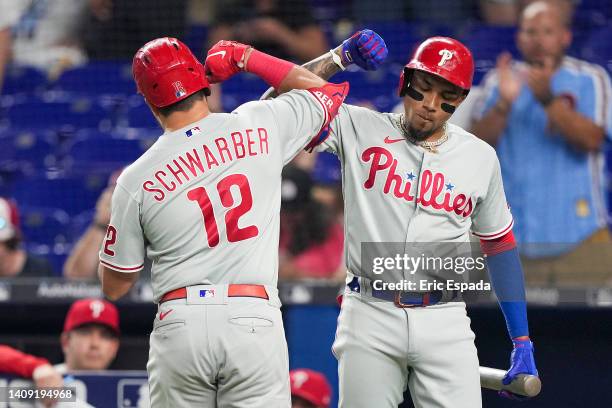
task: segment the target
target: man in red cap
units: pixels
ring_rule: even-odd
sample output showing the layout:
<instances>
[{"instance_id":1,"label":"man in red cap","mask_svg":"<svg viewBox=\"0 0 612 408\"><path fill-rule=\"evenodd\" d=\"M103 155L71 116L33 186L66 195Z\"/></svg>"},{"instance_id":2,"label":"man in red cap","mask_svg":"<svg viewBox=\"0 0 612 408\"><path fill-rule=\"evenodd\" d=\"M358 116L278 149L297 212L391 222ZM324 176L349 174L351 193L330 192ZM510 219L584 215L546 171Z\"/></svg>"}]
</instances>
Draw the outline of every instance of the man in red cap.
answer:
<instances>
[{"instance_id":1,"label":"man in red cap","mask_svg":"<svg viewBox=\"0 0 612 408\"><path fill-rule=\"evenodd\" d=\"M0 346L0 372L14 374L29 378L36 377L37 369L46 368L43 372L48 375L39 374L41 377L52 376L52 371L63 374L69 371L82 370L102 370L107 369L115 358L119 345L119 317L117 308L112 304L102 299L89 298L75 301L71 306L66 316L64 327L60 339L65 359L64 363L53 366L44 358L38 358L25 354L6 346Z\"/></svg>"},{"instance_id":2,"label":"man in red cap","mask_svg":"<svg viewBox=\"0 0 612 408\"><path fill-rule=\"evenodd\" d=\"M73 303L65 319L64 330L60 337L65 359L65 365L57 367L61 370L102 370L108 368L114 359L119 348L119 316L116 307L109 302L101 299L82 299Z\"/></svg>"},{"instance_id":3,"label":"man in red cap","mask_svg":"<svg viewBox=\"0 0 612 408\"><path fill-rule=\"evenodd\" d=\"M71 306L66 316L63 331L60 338L65 362L52 366L47 359L30 355L4 345L0 345L0 373L14 374L32 380L38 388L57 387L63 387L62 375L69 371L84 370L102 370L107 369L115 358L119 345L119 316L117 308L109 302L102 299L89 298L75 301Z\"/></svg>"},{"instance_id":4,"label":"man in red cap","mask_svg":"<svg viewBox=\"0 0 612 408\"><path fill-rule=\"evenodd\" d=\"M295 369L290 372L290 379L292 403L292 408L328 408L331 397L331 387L325 376L321 373L308 369Z\"/></svg>"}]
</instances>

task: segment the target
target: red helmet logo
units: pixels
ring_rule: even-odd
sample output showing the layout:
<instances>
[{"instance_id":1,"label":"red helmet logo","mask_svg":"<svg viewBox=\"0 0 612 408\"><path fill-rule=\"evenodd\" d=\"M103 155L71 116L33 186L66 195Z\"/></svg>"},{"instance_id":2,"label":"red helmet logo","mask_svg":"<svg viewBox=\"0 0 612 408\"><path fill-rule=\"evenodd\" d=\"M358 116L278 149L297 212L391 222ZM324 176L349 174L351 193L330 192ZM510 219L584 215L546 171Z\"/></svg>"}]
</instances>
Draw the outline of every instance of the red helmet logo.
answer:
<instances>
[{"instance_id":1,"label":"red helmet logo","mask_svg":"<svg viewBox=\"0 0 612 408\"><path fill-rule=\"evenodd\" d=\"M454 39L446 37L432 37L422 42L418 47L404 70L420 70L438 76L463 89L467 92L471 88L472 84L474 69L474 61L471 53L465 45ZM404 72L402 72L400 83L400 93L406 84L404 82Z\"/></svg>"},{"instance_id":2,"label":"red helmet logo","mask_svg":"<svg viewBox=\"0 0 612 408\"><path fill-rule=\"evenodd\" d=\"M166 37L150 41L137 51L133 60L132 71L138 90L150 104L156 107L164 107L175 103L203 89L209 94L209 84L205 74L205 70L202 64L185 44L174 38Z\"/></svg>"}]
</instances>

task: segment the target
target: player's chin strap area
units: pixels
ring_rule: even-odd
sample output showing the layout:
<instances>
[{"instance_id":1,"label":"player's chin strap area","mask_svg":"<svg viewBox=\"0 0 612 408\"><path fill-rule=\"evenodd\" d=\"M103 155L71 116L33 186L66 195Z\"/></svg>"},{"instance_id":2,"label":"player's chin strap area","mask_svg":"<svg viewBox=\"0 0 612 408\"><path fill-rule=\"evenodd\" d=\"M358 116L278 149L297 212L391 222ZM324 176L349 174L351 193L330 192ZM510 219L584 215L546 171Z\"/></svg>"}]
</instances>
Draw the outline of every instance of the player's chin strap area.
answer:
<instances>
[{"instance_id":1,"label":"player's chin strap area","mask_svg":"<svg viewBox=\"0 0 612 408\"><path fill-rule=\"evenodd\" d=\"M401 97L408 96L413 99L417 101L421 101L424 99L424 95L412 87L411 86L411 80L413 73L413 69L404 68L403 79L401 82L401 88L399 94ZM445 112L451 114L455 113L456 107L448 103L442 102L441 105L441 109Z\"/></svg>"}]
</instances>

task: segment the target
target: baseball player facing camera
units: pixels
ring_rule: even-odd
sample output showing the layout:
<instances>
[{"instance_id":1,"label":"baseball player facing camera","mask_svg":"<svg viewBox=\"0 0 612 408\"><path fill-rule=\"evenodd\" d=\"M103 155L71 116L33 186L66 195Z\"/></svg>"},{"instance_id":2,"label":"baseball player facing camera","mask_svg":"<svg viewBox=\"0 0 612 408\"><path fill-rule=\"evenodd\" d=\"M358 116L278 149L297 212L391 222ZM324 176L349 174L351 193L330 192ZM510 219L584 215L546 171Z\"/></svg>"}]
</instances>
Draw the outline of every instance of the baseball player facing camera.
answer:
<instances>
[{"instance_id":1,"label":"baseball player facing camera","mask_svg":"<svg viewBox=\"0 0 612 408\"><path fill-rule=\"evenodd\" d=\"M479 377L479 363L465 303L451 294L446 298L437 292L415 292L376 290L368 276L372 265L361 265L362 242L429 243L469 243L470 232L479 238L487 260L491 282L498 298L514 346L509 370L503 382L508 384L520 373L537 375L528 328L523 273L512 232L513 220L506 202L498 159L493 148L465 130L447 122L471 89L474 65L471 53L461 42L445 37L432 37L421 43L401 73L398 93L403 99L405 111L401 114L380 113L364 108L343 104L331 125L331 134L320 147L338 155L342 165L345 206L345 256L348 274L333 350L339 362L339 406L347 408L398 407L407 387L416 407L473 408L482 407ZM343 69L351 51L381 41L373 31L363 29L336 49L303 66L326 78ZM503 397L517 397L503 390Z\"/></svg>"},{"instance_id":2,"label":"baseball player facing camera","mask_svg":"<svg viewBox=\"0 0 612 408\"><path fill-rule=\"evenodd\" d=\"M133 286L143 265L145 254L152 260L151 280L158 309L150 338L149 380L151 407L287 407L291 406L287 348L284 334L277 288L281 168L304 148L311 149L327 138L329 124L348 92L348 84L330 84L303 68L260 52L247 45L222 40L209 50L205 68L183 43L173 38L160 38L145 44L136 54L133 61L133 74L137 87L164 131L154 145L135 162L123 171L113 192L110 223L100 253L99 274L105 294L112 299L120 298ZM257 101L242 105L230 114L210 112L206 100L210 83L224 81L242 70L257 75L281 93L294 88L303 90L289 92L272 101Z\"/></svg>"}]
</instances>

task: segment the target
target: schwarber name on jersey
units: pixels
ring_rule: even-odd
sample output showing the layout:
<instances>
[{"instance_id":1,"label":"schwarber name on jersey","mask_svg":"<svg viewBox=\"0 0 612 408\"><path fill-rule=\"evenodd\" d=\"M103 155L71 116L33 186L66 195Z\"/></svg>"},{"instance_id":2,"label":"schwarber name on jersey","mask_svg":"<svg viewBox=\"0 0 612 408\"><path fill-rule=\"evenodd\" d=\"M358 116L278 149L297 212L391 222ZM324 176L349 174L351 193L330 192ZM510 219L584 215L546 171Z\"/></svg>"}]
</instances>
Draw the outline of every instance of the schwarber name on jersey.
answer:
<instances>
[{"instance_id":1,"label":"schwarber name on jersey","mask_svg":"<svg viewBox=\"0 0 612 408\"><path fill-rule=\"evenodd\" d=\"M493 148L458 126L447 124L448 140L439 146L435 154L407 141L401 131L399 114L381 113L360 107L343 105L332 123L330 137L319 147L338 154L342 165L343 191L345 202L345 255L349 271L367 273L372 271L363 271L360 259L362 242L468 242L470 232L482 239L494 239L508 232L513 224L503 188L499 162Z\"/></svg>"},{"instance_id":2,"label":"schwarber name on jersey","mask_svg":"<svg viewBox=\"0 0 612 408\"><path fill-rule=\"evenodd\" d=\"M250 102L241 106L230 114L211 114L185 128L163 134L149 150L121 174L112 198L111 221L100 254L101 263L115 271L134 272L142 270L145 254L152 260L152 284L156 302L166 292L184 286L206 283L212 284L241 283L277 285L281 169L317 134L330 118L319 99L309 91L292 91L271 101Z\"/></svg>"}]
</instances>

